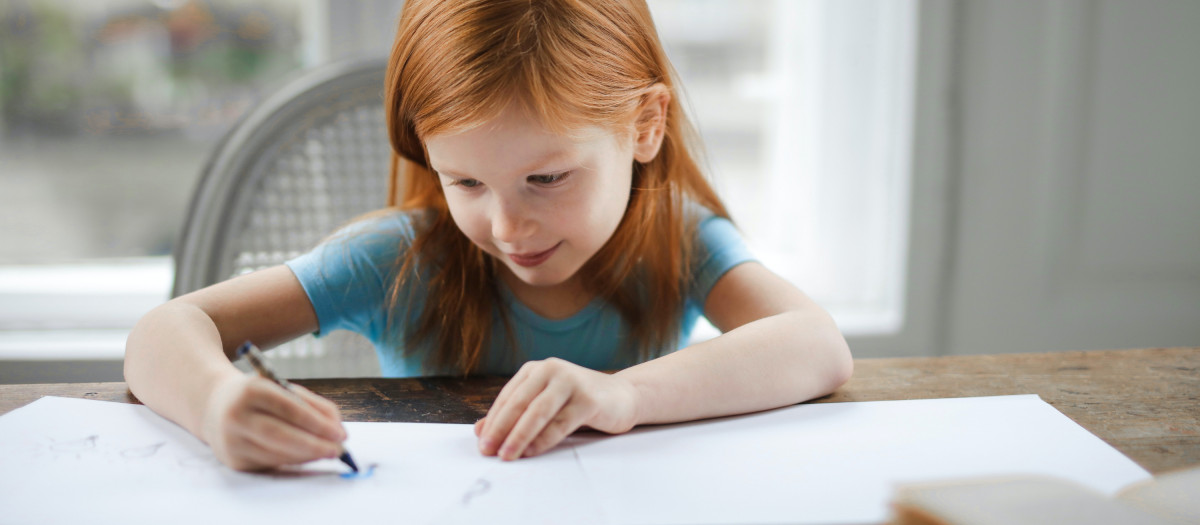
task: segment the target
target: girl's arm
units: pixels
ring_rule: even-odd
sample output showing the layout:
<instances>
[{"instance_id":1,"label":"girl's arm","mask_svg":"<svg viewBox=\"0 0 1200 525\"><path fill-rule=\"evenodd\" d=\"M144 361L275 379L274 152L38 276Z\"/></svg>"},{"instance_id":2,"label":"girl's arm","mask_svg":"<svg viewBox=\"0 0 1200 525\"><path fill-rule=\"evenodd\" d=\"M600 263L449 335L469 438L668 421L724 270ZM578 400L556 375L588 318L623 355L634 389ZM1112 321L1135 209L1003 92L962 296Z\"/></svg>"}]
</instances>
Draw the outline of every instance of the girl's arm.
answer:
<instances>
[{"instance_id":1,"label":"girl's arm","mask_svg":"<svg viewBox=\"0 0 1200 525\"><path fill-rule=\"evenodd\" d=\"M277 266L222 282L172 300L150 311L138 322L128 337L124 367L125 377L131 391L141 402L208 443L222 462L241 470L261 469L338 455L336 443L346 438L337 409L332 403L296 386L302 402L265 379L244 374L231 364L233 351L246 339L266 348L318 329L314 310L298 280L286 266Z\"/></svg>"},{"instance_id":2,"label":"girl's arm","mask_svg":"<svg viewBox=\"0 0 1200 525\"><path fill-rule=\"evenodd\" d=\"M724 335L607 376L557 359L526 364L503 389L485 419L475 425L481 451L507 459L538 454L549 449L582 425L611 433L625 432L637 424L678 422L764 410L794 404L831 393L850 378L853 365L848 345L828 314L802 292L755 261L735 266L717 281L706 300L706 316Z\"/></svg>"},{"instance_id":3,"label":"girl's arm","mask_svg":"<svg viewBox=\"0 0 1200 525\"><path fill-rule=\"evenodd\" d=\"M622 371L617 374L632 383L638 391L637 424L668 423L744 413L786 406L829 394L847 381L852 374L853 363L847 343L829 315L797 288L755 261L735 266L715 284L706 300L705 315L724 334L685 349Z\"/></svg>"}]
</instances>

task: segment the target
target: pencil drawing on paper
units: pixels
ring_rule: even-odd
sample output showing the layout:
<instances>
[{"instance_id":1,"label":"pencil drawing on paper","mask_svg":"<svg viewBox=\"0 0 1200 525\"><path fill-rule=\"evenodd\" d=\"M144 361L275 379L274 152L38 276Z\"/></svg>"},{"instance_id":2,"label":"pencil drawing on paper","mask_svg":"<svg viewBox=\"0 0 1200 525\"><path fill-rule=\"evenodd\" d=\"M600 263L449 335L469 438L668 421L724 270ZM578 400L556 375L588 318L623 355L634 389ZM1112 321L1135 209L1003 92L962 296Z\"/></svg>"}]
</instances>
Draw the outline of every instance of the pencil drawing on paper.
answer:
<instances>
[{"instance_id":1,"label":"pencil drawing on paper","mask_svg":"<svg viewBox=\"0 0 1200 525\"><path fill-rule=\"evenodd\" d=\"M462 500L462 506L465 507L469 506L472 500L481 496L489 491L491 487L491 483L486 478L478 478L464 494Z\"/></svg>"},{"instance_id":2,"label":"pencil drawing on paper","mask_svg":"<svg viewBox=\"0 0 1200 525\"><path fill-rule=\"evenodd\" d=\"M76 459L80 459L84 453L93 453L96 449L96 445L99 435L91 435L85 438L62 441L58 441L52 438L47 438L51 443L49 446L49 450L56 455L73 455Z\"/></svg>"},{"instance_id":3,"label":"pencil drawing on paper","mask_svg":"<svg viewBox=\"0 0 1200 525\"><path fill-rule=\"evenodd\" d=\"M147 458L153 456L158 450L166 445L165 441L149 445L123 449L120 454L123 457L133 459Z\"/></svg>"},{"instance_id":4,"label":"pencil drawing on paper","mask_svg":"<svg viewBox=\"0 0 1200 525\"><path fill-rule=\"evenodd\" d=\"M219 461L207 450L202 453L183 451L171 446L167 440L159 440L148 443L131 444L120 440L105 439L99 434L92 434L82 438L59 439L45 436L43 442L36 444L33 452L34 456L46 456L58 460L96 461L109 462L118 461L128 464L138 463L148 465L156 464L173 465L191 470L219 467Z\"/></svg>"},{"instance_id":5,"label":"pencil drawing on paper","mask_svg":"<svg viewBox=\"0 0 1200 525\"><path fill-rule=\"evenodd\" d=\"M194 455L180 456L178 459L178 465L182 467L190 469L205 468L211 468L218 467L220 464L216 457L210 454L192 454Z\"/></svg>"}]
</instances>

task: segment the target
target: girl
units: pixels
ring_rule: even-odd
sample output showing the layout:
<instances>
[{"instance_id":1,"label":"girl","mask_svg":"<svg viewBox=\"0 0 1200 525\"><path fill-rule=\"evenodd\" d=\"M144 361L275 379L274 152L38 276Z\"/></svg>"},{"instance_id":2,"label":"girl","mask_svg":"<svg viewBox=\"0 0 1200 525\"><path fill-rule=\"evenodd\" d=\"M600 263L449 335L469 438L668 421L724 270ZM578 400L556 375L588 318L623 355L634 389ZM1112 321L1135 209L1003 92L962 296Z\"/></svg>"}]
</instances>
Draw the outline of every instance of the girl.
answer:
<instances>
[{"instance_id":1,"label":"girl","mask_svg":"<svg viewBox=\"0 0 1200 525\"><path fill-rule=\"evenodd\" d=\"M764 410L827 395L850 378L852 363L847 344L827 314L796 288L753 260L683 141L688 128L669 67L644 0L408 0L404 6L387 73L385 103L393 152L394 205L359 222L300 258L174 299L147 314L128 337L125 373L130 389L144 403L206 441L221 461L238 470L260 469L336 456L345 434L335 405L305 390L300 402L264 379L241 374L229 361L234 348L247 339L267 347L306 333L351 328L374 342L385 375L515 373L475 429L480 452L507 460L543 453L582 426L617 434L641 424L677 422ZM701 313L724 335L675 352Z\"/></svg>"}]
</instances>

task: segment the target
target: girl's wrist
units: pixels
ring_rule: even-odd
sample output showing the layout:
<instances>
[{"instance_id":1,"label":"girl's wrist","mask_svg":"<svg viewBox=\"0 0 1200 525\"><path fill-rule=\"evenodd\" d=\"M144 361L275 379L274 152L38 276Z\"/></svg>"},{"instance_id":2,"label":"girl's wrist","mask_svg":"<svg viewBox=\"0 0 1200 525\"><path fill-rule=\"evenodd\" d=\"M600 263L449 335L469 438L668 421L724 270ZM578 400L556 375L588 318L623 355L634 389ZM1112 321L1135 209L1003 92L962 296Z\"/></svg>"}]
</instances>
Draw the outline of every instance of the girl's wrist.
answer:
<instances>
[{"instance_id":1,"label":"girl's wrist","mask_svg":"<svg viewBox=\"0 0 1200 525\"><path fill-rule=\"evenodd\" d=\"M628 369L613 374L624 381L629 385L632 398L633 412L633 427L653 422L652 410L652 406L654 402L654 397L651 393L649 388L635 377L629 377L633 374L627 374Z\"/></svg>"},{"instance_id":2,"label":"girl's wrist","mask_svg":"<svg viewBox=\"0 0 1200 525\"><path fill-rule=\"evenodd\" d=\"M199 402L194 411L193 428L189 429L201 440L209 443L210 436L207 435L211 429L212 412L219 401L218 392L223 389L225 385L240 378L242 374L240 370L231 366L224 370L212 370L202 382L202 389L197 398Z\"/></svg>"}]
</instances>

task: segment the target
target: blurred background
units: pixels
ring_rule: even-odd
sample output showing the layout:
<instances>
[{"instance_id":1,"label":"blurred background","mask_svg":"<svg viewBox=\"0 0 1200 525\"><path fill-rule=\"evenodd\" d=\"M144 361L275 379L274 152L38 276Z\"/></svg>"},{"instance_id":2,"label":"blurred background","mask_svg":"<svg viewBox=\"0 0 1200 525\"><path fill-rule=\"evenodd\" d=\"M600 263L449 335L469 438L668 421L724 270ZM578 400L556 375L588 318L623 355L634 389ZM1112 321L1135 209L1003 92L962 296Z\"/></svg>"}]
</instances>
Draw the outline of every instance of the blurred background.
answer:
<instances>
[{"instance_id":1,"label":"blurred background","mask_svg":"<svg viewBox=\"0 0 1200 525\"><path fill-rule=\"evenodd\" d=\"M753 248L766 264L805 290L833 313L858 357L938 355L1200 345L1200 49L1200 1L817 0L650 0L661 38L681 78L687 110L704 138L709 173ZM0 382L118 381L125 336L142 313L169 298L176 245L198 177L216 144L257 102L310 69L335 61L387 55L401 0L0 0ZM712 337L712 327L700 327L694 338Z\"/></svg>"}]
</instances>

